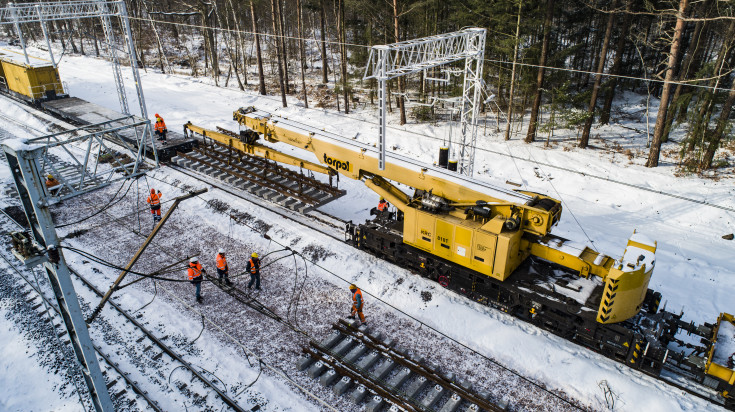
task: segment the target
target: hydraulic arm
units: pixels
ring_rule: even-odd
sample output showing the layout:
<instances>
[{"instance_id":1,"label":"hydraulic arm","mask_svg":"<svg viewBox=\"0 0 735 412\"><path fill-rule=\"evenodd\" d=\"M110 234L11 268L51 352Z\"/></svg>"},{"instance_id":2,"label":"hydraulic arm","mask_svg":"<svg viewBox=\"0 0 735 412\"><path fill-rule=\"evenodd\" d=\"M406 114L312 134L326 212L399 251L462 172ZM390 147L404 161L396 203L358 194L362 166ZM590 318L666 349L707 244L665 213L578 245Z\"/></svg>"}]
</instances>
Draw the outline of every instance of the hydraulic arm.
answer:
<instances>
[{"instance_id":1,"label":"hydraulic arm","mask_svg":"<svg viewBox=\"0 0 735 412\"><path fill-rule=\"evenodd\" d=\"M260 135L268 142L282 142L313 153L317 161L333 172L361 181L396 207L402 222L403 243L500 281L506 280L526 258L533 255L577 271L582 277L598 276L606 283L597 318L599 323L620 322L637 314L644 300L654 264L656 243L636 234L629 240L624 257L616 261L587 247L554 236L550 232L561 216L561 204L558 200L536 193L493 186L397 155L389 156L384 170L379 170L375 148L249 107L234 111L233 119L246 128L242 137L252 145L264 147L255 142ZM412 188L415 192L409 195L399 188L398 184Z\"/></svg>"}]
</instances>

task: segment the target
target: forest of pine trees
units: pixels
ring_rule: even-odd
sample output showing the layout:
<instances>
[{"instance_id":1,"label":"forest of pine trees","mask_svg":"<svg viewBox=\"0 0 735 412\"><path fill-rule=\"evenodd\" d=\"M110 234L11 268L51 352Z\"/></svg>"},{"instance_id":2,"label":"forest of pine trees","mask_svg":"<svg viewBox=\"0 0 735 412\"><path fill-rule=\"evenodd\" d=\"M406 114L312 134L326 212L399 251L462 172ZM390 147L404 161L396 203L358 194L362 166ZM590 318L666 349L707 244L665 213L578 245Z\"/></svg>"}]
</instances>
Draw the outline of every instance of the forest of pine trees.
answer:
<instances>
[{"instance_id":1,"label":"forest of pine trees","mask_svg":"<svg viewBox=\"0 0 735 412\"><path fill-rule=\"evenodd\" d=\"M652 113L647 167L658 166L662 145L677 131L679 167L690 173L724 166L715 153L732 142L732 107L735 102L735 0L698 0L347 0L126 0L141 66L211 78L219 86L233 85L263 94L279 95L285 107L287 94L296 97L307 106L331 107L349 114L355 105L375 103L375 83L362 80L370 46L474 27L487 28L485 72L486 90L496 96L495 105L482 108L511 114L505 138L523 139L527 142L542 141L556 128L578 129L577 146L587 149L594 127L616 121L616 96L629 92L661 99L659 114ZM437 107L417 106L408 109L405 99L426 103L433 97L449 97L461 94L462 78L445 71L434 70L389 83L389 107L399 112L402 125L408 116L423 120L446 116ZM54 39L74 53L99 54L103 33L99 22L84 20L50 23ZM26 27L28 40L39 39L41 29ZM449 77L448 83L424 82L424 77ZM7 36L13 36L12 27L5 26Z\"/></svg>"}]
</instances>

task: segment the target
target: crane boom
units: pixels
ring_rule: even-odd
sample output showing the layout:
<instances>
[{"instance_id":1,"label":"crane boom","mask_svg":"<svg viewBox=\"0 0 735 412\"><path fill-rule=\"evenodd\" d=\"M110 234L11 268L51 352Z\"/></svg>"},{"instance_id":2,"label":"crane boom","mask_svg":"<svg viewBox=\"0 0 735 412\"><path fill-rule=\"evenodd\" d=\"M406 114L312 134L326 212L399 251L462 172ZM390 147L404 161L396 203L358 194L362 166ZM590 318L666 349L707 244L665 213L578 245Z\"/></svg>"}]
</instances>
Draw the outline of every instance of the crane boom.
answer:
<instances>
[{"instance_id":1,"label":"crane boom","mask_svg":"<svg viewBox=\"0 0 735 412\"><path fill-rule=\"evenodd\" d=\"M582 277L597 276L603 279L605 296L600 301L597 319L600 323L620 322L637 314L643 304L654 265L656 243L636 234L630 239L622 259L615 260L586 246L579 245L551 234L551 228L559 222L562 210L560 201L537 193L495 186L393 154L389 155L383 171L379 169L377 151L370 146L249 107L239 109L233 113L233 119L246 128L251 145L260 135L268 142L282 142L313 153L317 161L337 173L364 183L391 203L400 211L393 226L401 230L403 243L437 257L503 282L530 256L535 256L578 272ZM415 190L409 195L399 188L399 183Z\"/></svg>"}]
</instances>

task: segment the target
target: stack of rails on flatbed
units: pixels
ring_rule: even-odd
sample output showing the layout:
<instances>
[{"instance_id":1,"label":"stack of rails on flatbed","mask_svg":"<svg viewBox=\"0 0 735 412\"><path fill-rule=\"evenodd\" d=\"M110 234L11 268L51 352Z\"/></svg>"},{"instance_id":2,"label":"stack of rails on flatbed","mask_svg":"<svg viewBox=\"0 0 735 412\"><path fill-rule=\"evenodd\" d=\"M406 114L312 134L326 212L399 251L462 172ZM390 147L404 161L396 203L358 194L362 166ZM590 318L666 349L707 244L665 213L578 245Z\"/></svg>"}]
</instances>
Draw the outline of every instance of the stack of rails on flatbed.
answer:
<instances>
[{"instance_id":1,"label":"stack of rails on flatbed","mask_svg":"<svg viewBox=\"0 0 735 412\"><path fill-rule=\"evenodd\" d=\"M384 340L381 334L374 334L365 327L357 328L357 321L353 325L341 320L333 326L335 332L322 342L311 341L309 347L304 349L304 356L297 361L297 368L327 387L331 386L335 394L348 396L355 404L366 403L365 410L372 412L388 410L453 412L460 411L505 411L508 405L504 402L494 403L488 400L489 395L475 392L470 383L456 377L452 372L443 373L435 366L424 365L424 359L413 359L408 352L390 338Z\"/></svg>"},{"instance_id":2,"label":"stack of rails on flatbed","mask_svg":"<svg viewBox=\"0 0 735 412\"><path fill-rule=\"evenodd\" d=\"M82 126L112 121L126 117L126 115L76 97L45 102L41 104L44 109L63 119ZM167 134L167 141L165 145L157 141L153 142L146 142L146 156L153 159L153 144L155 144L159 160L164 162L168 161L180 151L184 152L189 151L198 144L195 138L187 138L182 134L169 130ZM132 129L124 129L115 133L128 144L137 147L136 131ZM110 127L121 126L129 123L119 122L110 122ZM136 121L143 120L135 116Z\"/></svg>"},{"instance_id":3,"label":"stack of rails on flatbed","mask_svg":"<svg viewBox=\"0 0 735 412\"><path fill-rule=\"evenodd\" d=\"M305 213L344 195L345 191L306 175L295 171L263 158L232 150L228 147L215 142L206 142L201 144L189 154L180 152L170 161L181 167L194 170L265 199L301 213Z\"/></svg>"}]
</instances>

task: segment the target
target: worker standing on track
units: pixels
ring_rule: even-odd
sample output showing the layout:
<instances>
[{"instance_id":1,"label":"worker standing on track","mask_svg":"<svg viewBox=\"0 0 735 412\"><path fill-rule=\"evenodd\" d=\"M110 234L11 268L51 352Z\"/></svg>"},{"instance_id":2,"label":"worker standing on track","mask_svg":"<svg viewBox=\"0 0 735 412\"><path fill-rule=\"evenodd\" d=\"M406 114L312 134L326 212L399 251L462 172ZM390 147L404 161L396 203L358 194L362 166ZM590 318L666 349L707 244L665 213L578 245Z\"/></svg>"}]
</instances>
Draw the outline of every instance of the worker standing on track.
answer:
<instances>
[{"instance_id":1,"label":"worker standing on track","mask_svg":"<svg viewBox=\"0 0 735 412\"><path fill-rule=\"evenodd\" d=\"M350 284L349 288L352 295L353 304L350 316L348 316L348 319L355 319L355 314L357 314L362 324L366 324L365 317L363 313L363 306L364 302L362 296L361 290L354 284Z\"/></svg>"},{"instance_id":2,"label":"worker standing on track","mask_svg":"<svg viewBox=\"0 0 735 412\"><path fill-rule=\"evenodd\" d=\"M247 264L246 268L250 275L250 281L248 285L249 290L255 282L255 289L260 291L260 261L257 253L253 252L250 259Z\"/></svg>"},{"instance_id":3,"label":"worker standing on track","mask_svg":"<svg viewBox=\"0 0 735 412\"><path fill-rule=\"evenodd\" d=\"M162 196L161 192L151 188L150 191L150 195L146 200L150 207L153 218L153 227L155 228L156 224L161 220L161 211L160 200Z\"/></svg>"},{"instance_id":4,"label":"worker standing on track","mask_svg":"<svg viewBox=\"0 0 735 412\"><path fill-rule=\"evenodd\" d=\"M229 271L228 265L225 256L225 249L220 248L216 257L216 262L218 278L219 282L222 283L224 277L224 281L228 286L232 285L231 281L228 279Z\"/></svg>"},{"instance_id":5,"label":"worker standing on track","mask_svg":"<svg viewBox=\"0 0 735 412\"><path fill-rule=\"evenodd\" d=\"M206 271L198 261L198 258L194 257L190 259L188 271L188 279L196 288L195 296L198 303L203 303L203 298L201 295L201 284L203 280L203 276Z\"/></svg>"},{"instance_id":6,"label":"worker standing on track","mask_svg":"<svg viewBox=\"0 0 735 412\"><path fill-rule=\"evenodd\" d=\"M166 144L166 139L167 129L164 121L157 112L155 115L156 119L156 122L154 126L155 132L155 133L158 137L157 141L158 140L163 142L163 144Z\"/></svg>"}]
</instances>

